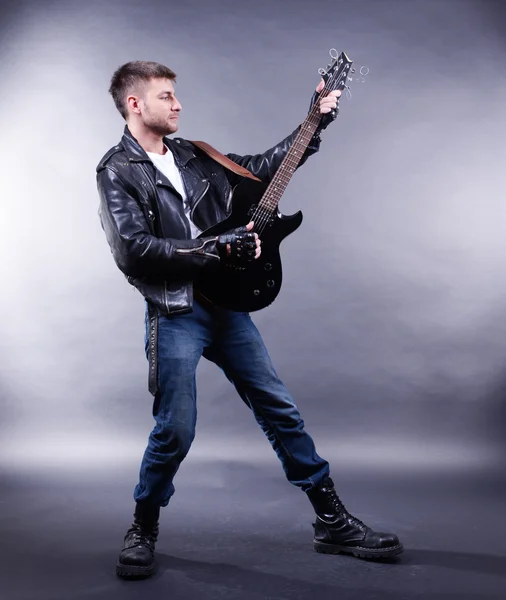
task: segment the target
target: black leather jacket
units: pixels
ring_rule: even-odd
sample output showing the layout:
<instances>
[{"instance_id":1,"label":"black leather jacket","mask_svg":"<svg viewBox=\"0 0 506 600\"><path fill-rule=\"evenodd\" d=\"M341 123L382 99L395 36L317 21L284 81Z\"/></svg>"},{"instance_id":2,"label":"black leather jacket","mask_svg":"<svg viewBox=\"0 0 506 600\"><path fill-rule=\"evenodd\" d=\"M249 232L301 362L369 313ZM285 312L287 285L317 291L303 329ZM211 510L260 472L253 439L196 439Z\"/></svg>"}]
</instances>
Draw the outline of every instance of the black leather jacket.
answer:
<instances>
[{"instance_id":1,"label":"black leather jacket","mask_svg":"<svg viewBox=\"0 0 506 600\"><path fill-rule=\"evenodd\" d=\"M119 143L108 151L97 166L97 184L100 198L99 217L115 262L131 284L164 315L191 312L193 304L192 278L201 269L211 268L220 260L214 237L191 239L189 224L184 212L182 198L167 178L157 169L125 125L124 135ZM181 173L191 210L191 217L196 226L203 231L223 220L230 214L231 192L240 179L238 175L223 167L188 141L180 138L165 138L164 142L174 154L175 162ZM276 172L299 129L263 154L242 156L228 153L228 158L248 169L262 181L269 182ZM300 165L319 149L319 138L314 138L301 161Z\"/></svg>"}]
</instances>

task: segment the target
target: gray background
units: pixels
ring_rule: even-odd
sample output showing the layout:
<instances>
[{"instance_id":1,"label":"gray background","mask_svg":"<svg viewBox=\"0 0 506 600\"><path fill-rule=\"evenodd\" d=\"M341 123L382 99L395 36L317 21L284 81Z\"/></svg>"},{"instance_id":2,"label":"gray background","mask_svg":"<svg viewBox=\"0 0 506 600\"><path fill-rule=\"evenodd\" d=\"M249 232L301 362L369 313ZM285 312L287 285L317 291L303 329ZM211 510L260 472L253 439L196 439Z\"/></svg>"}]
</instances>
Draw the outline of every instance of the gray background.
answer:
<instances>
[{"instance_id":1,"label":"gray background","mask_svg":"<svg viewBox=\"0 0 506 600\"><path fill-rule=\"evenodd\" d=\"M3 2L0 44L2 158L0 184L0 332L0 460L4 470L123 472L134 482L152 420L143 343L143 302L114 265L98 219L94 169L99 159L121 137L123 122L106 91L114 68L132 59L156 60L178 73L177 94L183 106L179 136L204 140L225 152L260 153L283 138L304 119L311 94L333 46L370 70L366 83L351 83L352 99L342 98L339 119L324 133L321 151L297 172L281 203L283 213L304 210L304 225L283 244L284 286L275 304L253 317L263 334L278 371L292 393L321 454L332 460L332 473L358 468L433 472L482 470L504 466L506 355L505 132L505 13L503 2L385 0L367 1L185 2L28 2ZM265 438L227 380L215 366L202 360L198 370L199 412L197 438L187 461L202 461L201 476L206 477L206 462L221 459L258 465L277 461Z\"/></svg>"}]
</instances>

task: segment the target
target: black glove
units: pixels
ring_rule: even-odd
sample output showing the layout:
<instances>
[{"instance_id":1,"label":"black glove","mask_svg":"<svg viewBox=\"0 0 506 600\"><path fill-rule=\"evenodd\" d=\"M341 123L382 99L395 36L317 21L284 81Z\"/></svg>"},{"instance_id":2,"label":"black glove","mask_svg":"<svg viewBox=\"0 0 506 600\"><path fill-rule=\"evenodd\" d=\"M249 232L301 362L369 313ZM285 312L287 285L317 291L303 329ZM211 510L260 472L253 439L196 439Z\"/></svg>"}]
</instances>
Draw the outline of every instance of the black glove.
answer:
<instances>
[{"instance_id":1,"label":"black glove","mask_svg":"<svg viewBox=\"0 0 506 600\"><path fill-rule=\"evenodd\" d=\"M328 113L322 114L320 121L318 126L313 137L319 137L319 135L323 130L327 128L329 124L333 122L336 118L338 114L339 110L339 98L337 98L337 108L332 110ZM317 92L315 91L312 96L308 113L311 111L316 102L319 102L322 92Z\"/></svg>"},{"instance_id":2,"label":"black glove","mask_svg":"<svg viewBox=\"0 0 506 600\"><path fill-rule=\"evenodd\" d=\"M255 259L256 251L257 248L255 234L246 230L246 225L221 234L217 239L216 245L220 258L230 264L239 265L245 265ZM227 244L230 244L230 255L227 251Z\"/></svg>"}]
</instances>

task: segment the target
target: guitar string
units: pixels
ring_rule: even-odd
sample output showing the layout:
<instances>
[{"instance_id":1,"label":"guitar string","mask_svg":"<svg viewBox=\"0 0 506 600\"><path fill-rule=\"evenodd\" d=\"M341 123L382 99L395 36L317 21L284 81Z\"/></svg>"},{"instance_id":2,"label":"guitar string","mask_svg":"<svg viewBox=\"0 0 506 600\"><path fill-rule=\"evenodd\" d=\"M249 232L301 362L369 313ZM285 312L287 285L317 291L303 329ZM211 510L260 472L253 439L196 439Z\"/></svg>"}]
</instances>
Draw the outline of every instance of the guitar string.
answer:
<instances>
[{"instance_id":1,"label":"guitar string","mask_svg":"<svg viewBox=\"0 0 506 600\"><path fill-rule=\"evenodd\" d=\"M256 220L259 224L260 231L262 231L276 208L276 205L272 206L269 205L269 200L267 200L267 208L263 209L261 206L257 211L257 218ZM306 119L306 121L311 125L318 125L317 121L315 124L315 117L318 116L318 121L320 120L321 116L319 112L319 102L316 102ZM329 91L335 84L334 78L339 84L343 74L342 72L331 77L321 92L319 97L321 98L324 92ZM294 140L294 145L301 142L297 139L305 136L299 132L295 141ZM271 181L271 185L266 189L266 195L270 192L269 188L277 184ZM289 161L287 156L285 163L288 164ZM283 166L282 164L278 172L278 174ZM288 185L287 181L284 186ZM291 156L289 160L293 160ZM280 185L284 185L282 181Z\"/></svg>"},{"instance_id":2,"label":"guitar string","mask_svg":"<svg viewBox=\"0 0 506 600\"><path fill-rule=\"evenodd\" d=\"M251 219L255 224L254 230L259 234L262 233L272 217L277 205L271 206L268 196L275 182L271 181L265 192L264 196L267 197L267 205L265 208L260 206L256 209ZM344 78L344 72L331 76L320 93L320 100L325 92L330 92L332 87L336 84L340 84ZM305 120L311 125L318 124L318 122L315 123L315 117L318 117L318 121L323 117L319 111L320 104L317 100ZM302 126L294 141L294 145L301 142L297 138L303 138L305 134L301 133L304 129ZM279 174L285 163L287 164L293 159L287 155L280 166L277 173ZM284 183L280 183L286 187L289 182ZM292 165L291 169L295 170L296 166Z\"/></svg>"},{"instance_id":3,"label":"guitar string","mask_svg":"<svg viewBox=\"0 0 506 600\"><path fill-rule=\"evenodd\" d=\"M272 216L277 206L277 205L272 206L269 200L269 194L275 182L271 182L266 189L265 196L267 199L267 204L265 208L261 206L258 206L251 220L255 221L255 230L258 233L262 233ZM305 120L306 121L313 125L316 114L319 107L319 102L316 102L307 116ZM285 164L287 165L292 159L287 156L278 170L278 175ZM300 131L297 135L293 145L300 143L300 138L304 136ZM331 79L325 87L331 87L333 84ZM321 92L319 98L321 98L323 93L326 91L325 88ZM295 164L290 167L295 170ZM302 132L303 127L301 127Z\"/></svg>"},{"instance_id":4,"label":"guitar string","mask_svg":"<svg viewBox=\"0 0 506 600\"><path fill-rule=\"evenodd\" d=\"M267 208L257 207L252 219L258 227L254 228L257 233L262 233L272 216L278 205L270 206L270 202L267 198ZM344 73L342 72L337 74L337 76L332 76L322 90L319 97L322 98L324 92L330 91L335 83L341 83L342 79L344 79ZM318 120L323 116L319 112L319 102L316 102L306 119L312 126L314 123L314 117L318 115ZM265 194L266 198L270 190L275 183L271 182L266 190ZM298 138L305 136L299 132L293 144L299 143ZM288 154L283 161L284 164L294 159L288 159ZM283 163L278 171L278 174L283 166ZM285 187L288 183L286 181Z\"/></svg>"},{"instance_id":5,"label":"guitar string","mask_svg":"<svg viewBox=\"0 0 506 600\"><path fill-rule=\"evenodd\" d=\"M283 168L289 167L292 174L301 160L303 153L297 162L295 157L288 155L278 171L278 176L271 183L266 190L265 195L267 202L265 207L258 207L252 219L256 225L255 229L257 233L261 234L271 219L277 207L277 203L272 203L272 189L274 186L274 191L277 191L276 185L286 188L290 180L283 182ZM319 103L318 101L304 122L308 124L317 126L318 122L321 118L321 113L319 113ZM294 145L300 144L309 128L302 127L294 142ZM332 88L333 82L329 80L328 85L328 89ZM315 124L315 116L318 116L318 120ZM324 88L322 92L329 91Z\"/></svg>"}]
</instances>

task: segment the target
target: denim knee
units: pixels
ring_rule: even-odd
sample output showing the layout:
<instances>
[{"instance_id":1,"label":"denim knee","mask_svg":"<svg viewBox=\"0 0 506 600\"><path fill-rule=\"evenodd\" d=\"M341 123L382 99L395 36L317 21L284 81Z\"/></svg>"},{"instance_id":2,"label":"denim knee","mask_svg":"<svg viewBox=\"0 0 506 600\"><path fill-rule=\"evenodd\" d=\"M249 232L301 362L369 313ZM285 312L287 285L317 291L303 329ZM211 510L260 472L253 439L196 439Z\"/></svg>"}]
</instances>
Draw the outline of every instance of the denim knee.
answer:
<instances>
[{"instance_id":1,"label":"denim knee","mask_svg":"<svg viewBox=\"0 0 506 600\"><path fill-rule=\"evenodd\" d=\"M195 436L195 427L186 424L158 423L152 433L152 438L158 454L172 458L177 458L181 461L188 453Z\"/></svg>"}]
</instances>

